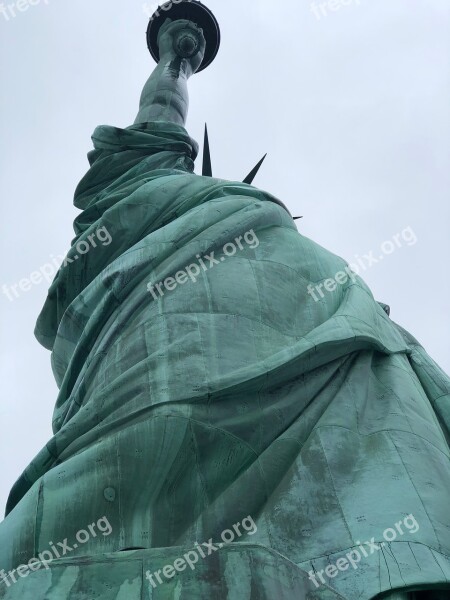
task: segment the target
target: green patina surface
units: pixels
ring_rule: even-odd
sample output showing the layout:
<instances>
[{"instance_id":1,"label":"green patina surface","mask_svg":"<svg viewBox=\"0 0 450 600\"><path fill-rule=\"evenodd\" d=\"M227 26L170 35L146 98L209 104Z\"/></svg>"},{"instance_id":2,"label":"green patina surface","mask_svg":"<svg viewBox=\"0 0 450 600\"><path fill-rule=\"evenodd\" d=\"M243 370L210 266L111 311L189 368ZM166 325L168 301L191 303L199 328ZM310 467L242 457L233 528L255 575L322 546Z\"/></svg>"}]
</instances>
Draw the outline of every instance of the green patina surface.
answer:
<instances>
[{"instance_id":1,"label":"green patina surface","mask_svg":"<svg viewBox=\"0 0 450 600\"><path fill-rule=\"evenodd\" d=\"M9 571L49 548L49 541L74 540L76 532L106 515L113 532L108 536L98 535L63 559L9 587L0 585L0 597L8 600L76 598L243 598L369 598L393 588L444 587L450 579L448 505L450 480L448 435L449 413L449 381L416 341L391 321L361 279L350 280L315 303L306 286L321 282L345 268L345 262L298 233L289 213L271 195L245 184L197 176L192 173L195 145L181 126L157 121L122 130L103 126L96 130L90 170L77 189L75 203L82 211L75 224L77 236L68 257L78 254L75 244L105 226L112 238L60 269L37 324L36 337L52 351L52 365L60 390L54 414L54 437L31 463L12 490L6 519L0 524L0 568ZM152 572L183 554L195 541L220 540L221 533L250 515L258 527L189 571L154 591L143 576L143 565ZM305 573L324 569L364 540L383 541L382 532L411 513L419 524L359 563L317 588ZM213 252L218 264L155 300L146 285L164 280ZM224 245L252 230L258 240L220 262ZM135 554L117 551L137 547L148 548Z\"/></svg>"},{"instance_id":2,"label":"green patina surface","mask_svg":"<svg viewBox=\"0 0 450 600\"><path fill-rule=\"evenodd\" d=\"M450 595L449 457L450 381L415 340L392 322L361 279L353 276L315 300L307 288L333 278L346 268L346 262L299 234L290 215L278 199L249 185L194 175L197 146L183 128L187 112L187 80L201 64L205 44L194 58L181 61L174 76L174 38L192 22L166 22L159 35L160 62L144 88L136 124L124 130L105 126L96 129L90 169L76 190L74 205L82 211L75 223L76 239L53 284L36 328L37 339L52 352L52 366L60 390L54 413L54 436L15 483L0 530L0 568L8 573L36 557L46 560L54 547L64 554L43 568L0 584L1 600L189 600L217 598L227 600L367 600L393 592L389 600L443 600ZM154 586L149 577L191 552L196 542L220 544L227 529L234 536L230 543ZM169 278L171 290L156 287Z\"/></svg>"}]
</instances>

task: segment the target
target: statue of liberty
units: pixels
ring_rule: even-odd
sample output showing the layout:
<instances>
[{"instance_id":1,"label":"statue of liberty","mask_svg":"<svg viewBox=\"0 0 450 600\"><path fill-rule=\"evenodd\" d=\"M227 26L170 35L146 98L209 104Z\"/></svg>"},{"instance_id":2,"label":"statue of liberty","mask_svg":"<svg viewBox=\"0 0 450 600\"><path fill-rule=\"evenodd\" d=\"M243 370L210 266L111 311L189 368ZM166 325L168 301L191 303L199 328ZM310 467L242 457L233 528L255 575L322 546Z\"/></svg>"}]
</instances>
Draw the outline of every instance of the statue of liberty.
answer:
<instances>
[{"instance_id":1,"label":"statue of liberty","mask_svg":"<svg viewBox=\"0 0 450 600\"><path fill-rule=\"evenodd\" d=\"M37 340L52 352L52 367L59 389L53 420L53 436L13 486L0 530L0 599L5 600L190 600L197 599L252 600L337 599L442 600L450 597L449 444L450 425L449 380L414 338L394 323L347 263L300 234L283 202L249 184L212 178L206 151L204 176L193 173L198 147L184 128L188 107L187 80L215 57L206 30L194 13L208 10L199 1L167 4L158 18L158 64L144 87L136 122L125 129L100 125L93 134L94 149L89 154L90 169L77 187L74 203L81 211L74 224L76 237L52 285L36 327ZM342 272L347 280L314 298L310 291ZM98 244L100 230L108 235L108 244Z\"/></svg>"}]
</instances>

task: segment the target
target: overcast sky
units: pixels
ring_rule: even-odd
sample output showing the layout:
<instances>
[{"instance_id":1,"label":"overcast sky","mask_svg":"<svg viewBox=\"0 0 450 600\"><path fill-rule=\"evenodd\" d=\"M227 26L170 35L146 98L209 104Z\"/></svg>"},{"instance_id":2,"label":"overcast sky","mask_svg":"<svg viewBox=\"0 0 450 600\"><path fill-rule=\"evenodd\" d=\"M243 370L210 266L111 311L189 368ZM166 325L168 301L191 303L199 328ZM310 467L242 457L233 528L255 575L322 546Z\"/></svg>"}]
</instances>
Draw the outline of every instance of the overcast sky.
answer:
<instances>
[{"instance_id":1,"label":"overcast sky","mask_svg":"<svg viewBox=\"0 0 450 600\"><path fill-rule=\"evenodd\" d=\"M391 317L411 332L445 370L450 371L449 339L449 274L450 6L449 0L344 0L335 0L335 12L325 3L313 11L309 0L207 0L222 28L222 47L213 65L190 80L191 104L187 131L201 143L205 120L210 130L214 176L240 181L266 151L269 155L254 184L273 193L304 220L298 222L300 232L351 262L360 258L366 268L361 274L379 300L391 305ZM77 213L72 204L74 188L89 166L86 159L95 125L104 124L126 127L134 121L141 89L154 64L146 48L145 32L148 20L141 1L103 0L36 0L22 12L5 9L0 14L0 108L1 286L15 284L68 250L73 235L72 222ZM50 354L35 341L32 331L49 287L41 282L12 302L1 292L0 515L13 482L51 436L51 417L57 393L50 366ZM378 261L370 266L363 256L371 253ZM393 252L391 242L396 234L398 242Z\"/></svg>"}]
</instances>

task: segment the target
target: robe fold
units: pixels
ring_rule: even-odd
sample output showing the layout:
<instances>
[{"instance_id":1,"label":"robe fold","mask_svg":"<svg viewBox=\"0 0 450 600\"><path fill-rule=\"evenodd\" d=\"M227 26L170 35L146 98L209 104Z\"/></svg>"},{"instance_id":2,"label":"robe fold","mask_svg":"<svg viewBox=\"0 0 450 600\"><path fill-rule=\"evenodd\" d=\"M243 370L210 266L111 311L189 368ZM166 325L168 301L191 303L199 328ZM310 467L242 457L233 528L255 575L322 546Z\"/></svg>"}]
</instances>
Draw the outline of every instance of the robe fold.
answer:
<instances>
[{"instance_id":1,"label":"robe fold","mask_svg":"<svg viewBox=\"0 0 450 600\"><path fill-rule=\"evenodd\" d=\"M36 327L37 340L52 352L52 367L59 389L53 420L53 437L21 475L10 494L5 521L0 524L0 569L11 570L50 548L48 543L74 539L76 532L106 516L113 533L101 534L11 586L0 583L0 598L34 600L86 599L117 600L218 598L230 600L281 599L370 599L391 590L450 590L450 454L450 381L414 338L391 320L361 278L351 273L343 284L314 298L308 290L349 267L346 262L300 234L281 200L248 184L195 175L193 171L198 148L182 126L158 121L122 129L101 126L94 132L89 171L76 189L75 206L82 211L75 221L75 240L54 281ZM232 543L154 588L143 573L153 572L181 557L197 542L220 541L225 530L235 531ZM324 574L326 567L357 551L361 560L331 576ZM256 528L238 532L233 527L249 516Z\"/></svg>"}]
</instances>

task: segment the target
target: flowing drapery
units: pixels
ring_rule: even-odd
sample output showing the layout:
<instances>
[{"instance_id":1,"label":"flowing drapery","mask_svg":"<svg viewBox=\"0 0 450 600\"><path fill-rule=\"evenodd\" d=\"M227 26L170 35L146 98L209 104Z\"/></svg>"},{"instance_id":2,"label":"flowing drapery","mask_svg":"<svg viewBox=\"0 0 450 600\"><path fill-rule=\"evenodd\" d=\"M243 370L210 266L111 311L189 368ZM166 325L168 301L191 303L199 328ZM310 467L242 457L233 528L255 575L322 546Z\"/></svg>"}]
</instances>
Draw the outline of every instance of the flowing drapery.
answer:
<instances>
[{"instance_id":1,"label":"flowing drapery","mask_svg":"<svg viewBox=\"0 0 450 600\"><path fill-rule=\"evenodd\" d=\"M114 533L72 553L74 557L88 553L93 556L129 548L185 548L196 541L221 538L219 534L250 514L259 529L235 541L277 553L305 578L316 597L370 598L391 588L444 587L450 579L449 489L449 380L414 339L391 321L360 278L352 277L315 301L307 289L345 270L346 262L299 234L284 205L271 195L246 184L196 176L192 171L197 147L182 127L160 122L120 129L100 126L93 136L95 149L89 156L91 168L76 190L75 205L83 211L75 222L75 241L51 288L36 328L37 339L52 352L52 366L60 391L54 413L54 436L25 471L11 491L5 520L0 526L0 568L14 568L48 547L49 540L62 540L106 513ZM371 538L385 546L317 588L304 574L321 570ZM162 282L213 254L217 262L162 294L149 291L148 285ZM388 544L380 535L410 514L420 528L406 529ZM76 246L102 228L111 237L81 255ZM230 257L223 249L240 238L242 246ZM252 586L260 586L263 599L263 578L253 577ZM244 590L247 578L244 559L241 574Z\"/></svg>"}]
</instances>

